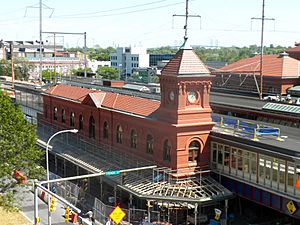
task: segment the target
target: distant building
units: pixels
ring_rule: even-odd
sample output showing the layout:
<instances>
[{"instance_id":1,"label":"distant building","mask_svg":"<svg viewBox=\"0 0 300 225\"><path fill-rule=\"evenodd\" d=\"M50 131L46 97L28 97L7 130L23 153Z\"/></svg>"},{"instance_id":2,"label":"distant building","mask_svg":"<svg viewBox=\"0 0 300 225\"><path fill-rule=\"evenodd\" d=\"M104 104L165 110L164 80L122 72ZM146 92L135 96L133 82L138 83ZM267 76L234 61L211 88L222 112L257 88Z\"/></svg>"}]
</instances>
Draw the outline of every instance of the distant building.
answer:
<instances>
[{"instance_id":1,"label":"distant building","mask_svg":"<svg viewBox=\"0 0 300 225\"><path fill-rule=\"evenodd\" d=\"M295 47L287 49L286 51L289 55L290 57L300 60L300 43L295 43Z\"/></svg>"},{"instance_id":2,"label":"distant building","mask_svg":"<svg viewBox=\"0 0 300 225\"><path fill-rule=\"evenodd\" d=\"M109 61L101 61L91 60L93 61L88 61L88 63L87 67L93 69L91 70L95 73L97 70L100 65L100 67L103 66L109 67L111 66L111 62Z\"/></svg>"},{"instance_id":3,"label":"distant building","mask_svg":"<svg viewBox=\"0 0 300 225\"><path fill-rule=\"evenodd\" d=\"M226 89L251 93L257 93L259 89L260 81L260 54L250 58L243 59L223 67L219 69L212 72L215 76L213 80L213 87L222 88ZM276 94L285 95L287 90L295 85L295 84L300 83L299 64L299 60L289 57L288 53L283 53L279 55L264 55L263 60L263 68L262 72L263 82L263 94Z\"/></svg>"},{"instance_id":4,"label":"distant building","mask_svg":"<svg viewBox=\"0 0 300 225\"><path fill-rule=\"evenodd\" d=\"M149 53L148 55L145 48L135 47L128 47L122 48L124 47L119 47L116 49L116 53L111 53L110 56L111 66L119 70L119 73L121 78L125 78L125 75L131 76L132 73L134 68L135 69L141 67L149 67Z\"/></svg>"},{"instance_id":5,"label":"distant building","mask_svg":"<svg viewBox=\"0 0 300 225\"><path fill-rule=\"evenodd\" d=\"M82 53L78 52L68 52L64 51L64 47L61 45L43 44L42 51L42 61L40 58L40 44L33 41L2 41L2 45L0 52L0 58L6 59L10 59L11 55L10 48L11 43L13 47L13 56L16 58L22 58L26 62L35 66L34 70L32 72L31 76L34 78L38 78L40 64L42 64L42 70L49 70L54 71L54 70L58 73L65 75L69 74L71 69L76 69L84 66L84 57Z\"/></svg>"},{"instance_id":6,"label":"distant building","mask_svg":"<svg viewBox=\"0 0 300 225\"><path fill-rule=\"evenodd\" d=\"M150 61L149 63L151 67L154 66L158 67L160 62L164 61L165 62L166 62L172 59L175 54L171 53L168 53L164 54L150 54Z\"/></svg>"}]
</instances>

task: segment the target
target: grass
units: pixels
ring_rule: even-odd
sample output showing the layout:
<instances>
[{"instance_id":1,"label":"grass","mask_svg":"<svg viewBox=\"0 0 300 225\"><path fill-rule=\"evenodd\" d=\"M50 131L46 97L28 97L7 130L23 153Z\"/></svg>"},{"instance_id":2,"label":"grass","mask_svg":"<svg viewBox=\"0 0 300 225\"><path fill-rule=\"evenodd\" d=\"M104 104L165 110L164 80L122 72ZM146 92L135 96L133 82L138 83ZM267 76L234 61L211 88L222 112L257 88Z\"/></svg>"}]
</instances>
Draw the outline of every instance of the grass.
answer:
<instances>
[{"instance_id":1,"label":"grass","mask_svg":"<svg viewBox=\"0 0 300 225\"><path fill-rule=\"evenodd\" d=\"M1 225L32 225L32 223L25 217L19 212L9 212L0 207L0 220Z\"/></svg>"}]
</instances>

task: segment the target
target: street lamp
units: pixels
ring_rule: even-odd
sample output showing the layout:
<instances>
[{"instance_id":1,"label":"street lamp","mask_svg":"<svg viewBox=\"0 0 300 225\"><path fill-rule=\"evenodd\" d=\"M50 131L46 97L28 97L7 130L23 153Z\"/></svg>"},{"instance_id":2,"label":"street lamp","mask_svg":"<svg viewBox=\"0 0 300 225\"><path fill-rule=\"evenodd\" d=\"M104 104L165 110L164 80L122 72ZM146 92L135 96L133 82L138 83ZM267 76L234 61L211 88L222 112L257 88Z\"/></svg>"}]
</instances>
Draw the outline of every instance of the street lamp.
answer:
<instances>
[{"instance_id":1,"label":"street lamp","mask_svg":"<svg viewBox=\"0 0 300 225\"><path fill-rule=\"evenodd\" d=\"M62 130L55 133L48 139L46 146L46 167L47 181L51 180L50 179L49 174L49 149L49 144L52 139L57 135L62 133L66 133L68 132L72 133L76 133L79 131L76 129L69 129L67 130ZM48 225L51 225L51 221L50 204L50 196L48 193ZM49 191L50 189L50 185L48 182L47 187Z\"/></svg>"}]
</instances>

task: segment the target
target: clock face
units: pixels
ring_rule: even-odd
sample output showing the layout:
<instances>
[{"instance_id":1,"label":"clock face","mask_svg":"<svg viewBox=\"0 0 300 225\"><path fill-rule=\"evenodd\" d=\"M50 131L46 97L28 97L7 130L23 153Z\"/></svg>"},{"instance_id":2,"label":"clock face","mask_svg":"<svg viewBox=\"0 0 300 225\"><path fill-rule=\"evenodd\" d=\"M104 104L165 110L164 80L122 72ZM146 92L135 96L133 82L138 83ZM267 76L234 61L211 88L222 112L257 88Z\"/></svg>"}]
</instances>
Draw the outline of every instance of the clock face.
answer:
<instances>
[{"instance_id":1,"label":"clock face","mask_svg":"<svg viewBox=\"0 0 300 225\"><path fill-rule=\"evenodd\" d=\"M169 98L172 102L174 99L175 95L173 91L172 90L169 94Z\"/></svg>"},{"instance_id":2,"label":"clock face","mask_svg":"<svg viewBox=\"0 0 300 225\"><path fill-rule=\"evenodd\" d=\"M195 103L197 100L197 93L193 91L192 91L188 93L188 101L191 103Z\"/></svg>"}]
</instances>

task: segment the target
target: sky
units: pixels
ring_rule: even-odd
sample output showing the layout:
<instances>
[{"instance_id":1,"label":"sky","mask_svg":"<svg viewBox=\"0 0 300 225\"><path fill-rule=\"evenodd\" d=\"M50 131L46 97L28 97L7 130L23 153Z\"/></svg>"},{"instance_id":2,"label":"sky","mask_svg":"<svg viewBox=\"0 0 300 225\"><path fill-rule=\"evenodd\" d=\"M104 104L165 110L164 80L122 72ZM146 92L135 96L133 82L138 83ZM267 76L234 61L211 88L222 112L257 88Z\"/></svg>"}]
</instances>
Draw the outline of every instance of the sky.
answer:
<instances>
[{"instance_id":1,"label":"sky","mask_svg":"<svg viewBox=\"0 0 300 225\"><path fill-rule=\"evenodd\" d=\"M166 46L179 46L183 43L185 17L179 15L185 15L185 0L64 0L42 0L42 32L59 32L82 33L87 32L87 47L99 46L105 48L110 46L115 47L122 47L133 46L151 48ZM189 0L189 15L193 16L188 18L188 36L191 45L220 47L260 45L261 39L261 28L262 6L263 0ZM265 0L265 19L264 45L294 46L295 42L300 42L300 29L299 25L300 17L299 8L300 0ZM39 0L12 0L1 2L0 27L0 40L31 41L39 40L40 27L39 22ZM84 35L56 34L56 43L62 44L66 47L82 47L84 42ZM43 40L53 44L53 38L52 34L42 33Z\"/></svg>"}]
</instances>

